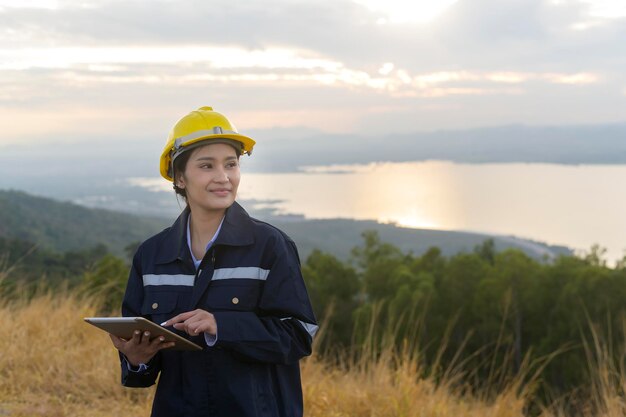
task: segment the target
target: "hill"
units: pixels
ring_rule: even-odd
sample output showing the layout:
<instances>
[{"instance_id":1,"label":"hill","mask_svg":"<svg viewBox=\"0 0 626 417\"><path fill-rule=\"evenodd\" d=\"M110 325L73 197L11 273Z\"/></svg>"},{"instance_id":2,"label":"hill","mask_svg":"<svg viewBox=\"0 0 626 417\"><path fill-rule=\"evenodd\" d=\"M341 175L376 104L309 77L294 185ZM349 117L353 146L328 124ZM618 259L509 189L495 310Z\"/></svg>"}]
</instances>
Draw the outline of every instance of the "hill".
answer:
<instances>
[{"instance_id":1,"label":"hill","mask_svg":"<svg viewBox=\"0 0 626 417\"><path fill-rule=\"evenodd\" d=\"M443 160L461 163L518 163L587 164L626 164L626 125L622 124L581 126L530 126L518 125L490 127L462 130L449 130L373 136L318 134L310 132L305 136L295 138L291 136L274 136L272 131L260 131L258 140L263 143L255 153L255 157L246 162L247 170L262 172L293 172L304 166L314 166L340 164L361 164L373 162L406 162L432 160Z\"/></svg>"},{"instance_id":2,"label":"hill","mask_svg":"<svg viewBox=\"0 0 626 417\"><path fill-rule=\"evenodd\" d=\"M306 129L266 129L248 132L259 144L254 151L254 158L246 159L245 165L248 172L297 172L301 167L340 164L365 164L373 162L407 162L431 160L443 160L461 163L507 163L512 162L570 164L626 164L626 124L603 124L574 126L534 126L516 125L457 130L428 131L381 135L332 134ZM0 145L0 187L28 188L42 194L49 188L62 191L66 188L89 188L93 181L105 181L110 185L112 177L120 178L153 176L157 169L162 143L155 144L152 138L137 136L117 138L117 145L108 138L90 138L89 146L76 148L76 143L59 141L39 144L35 153L29 144ZM81 172L80 179L75 176L76 171ZM118 152L122 145L126 152Z\"/></svg>"},{"instance_id":3,"label":"hill","mask_svg":"<svg viewBox=\"0 0 626 417\"><path fill-rule=\"evenodd\" d=\"M316 248L332 254L343 261L350 257L351 248L362 244L361 233L368 230L373 230L377 232L383 242L391 243L405 252L412 252L417 255L421 255L433 246L440 248L444 256L450 256L460 252L469 252L488 239L493 239L496 251L501 251L508 248L519 249L531 257L540 260L544 258L551 259L561 254L568 255L572 254L571 249L561 246L552 246L542 243L510 236L500 236L466 232L403 228L388 224L382 224L372 221L341 219L307 220L285 222L277 218L270 222L283 230L297 243L301 258L304 259Z\"/></svg>"},{"instance_id":4,"label":"hill","mask_svg":"<svg viewBox=\"0 0 626 417\"><path fill-rule=\"evenodd\" d=\"M34 243L44 248L61 252L82 250L104 244L109 251L117 255L122 255L126 246L130 243L143 240L169 223L166 219L141 217L102 209L90 209L75 204L34 196L18 191L0 191L0 238L15 239Z\"/></svg>"},{"instance_id":5,"label":"hill","mask_svg":"<svg viewBox=\"0 0 626 417\"><path fill-rule=\"evenodd\" d=\"M33 196L20 191L0 191L0 238L21 240L35 243L44 248L58 252L75 251L103 245L118 256L124 254L124 248L130 244L143 240L172 223L172 219L142 217L108 210L87 208L71 203ZM460 232L402 228L387 224L380 224L373 221L361 221L342 219L318 220L307 220L300 218L268 217L270 222L283 230L295 240L299 247L301 258L305 259L315 247L344 260L348 259L352 248L362 243L361 232L372 229L378 232L382 240L393 244L405 251L421 254L434 245L439 247L444 255L451 255L463 251L469 251L489 238L493 238L497 250L508 248L520 249L535 259L552 258L560 254L572 254L570 249L512 237Z\"/></svg>"}]
</instances>

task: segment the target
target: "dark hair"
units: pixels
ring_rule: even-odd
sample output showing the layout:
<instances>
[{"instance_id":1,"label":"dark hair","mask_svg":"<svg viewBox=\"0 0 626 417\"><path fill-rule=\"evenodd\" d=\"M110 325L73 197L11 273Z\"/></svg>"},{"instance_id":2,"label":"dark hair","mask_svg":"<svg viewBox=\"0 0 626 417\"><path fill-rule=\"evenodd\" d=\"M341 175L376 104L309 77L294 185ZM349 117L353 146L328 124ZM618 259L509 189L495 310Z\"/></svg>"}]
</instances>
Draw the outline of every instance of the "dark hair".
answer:
<instances>
[{"instance_id":1,"label":"dark hair","mask_svg":"<svg viewBox=\"0 0 626 417\"><path fill-rule=\"evenodd\" d=\"M173 164L173 170L172 174L173 182L173 188L176 194L182 196L186 200L186 189L177 186L177 177L178 173L183 174L185 170L188 162L192 153L192 151L195 147L181 153L174 161ZM233 146L236 152L238 159L241 155L241 150ZM210 142L202 145L201 146L212 144Z\"/></svg>"},{"instance_id":2,"label":"dark hair","mask_svg":"<svg viewBox=\"0 0 626 417\"><path fill-rule=\"evenodd\" d=\"M173 165L173 188L176 194L182 196L186 201L186 189L178 187L177 182L177 177L180 172L180 176L185 171L187 163L192 153L190 150L181 154L174 160Z\"/></svg>"}]
</instances>

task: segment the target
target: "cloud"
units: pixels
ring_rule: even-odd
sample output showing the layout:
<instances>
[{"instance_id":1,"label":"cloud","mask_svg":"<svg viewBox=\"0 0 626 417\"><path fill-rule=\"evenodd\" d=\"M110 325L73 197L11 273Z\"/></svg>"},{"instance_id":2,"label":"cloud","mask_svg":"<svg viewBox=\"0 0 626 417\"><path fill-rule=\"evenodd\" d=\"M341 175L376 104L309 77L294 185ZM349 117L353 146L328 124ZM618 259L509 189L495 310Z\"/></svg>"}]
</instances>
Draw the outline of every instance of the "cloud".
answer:
<instances>
[{"instance_id":1,"label":"cloud","mask_svg":"<svg viewBox=\"0 0 626 417\"><path fill-rule=\"evenodd\" d=\"M221 103L222 108L239 116L253 127L301 126L338 132L384 130L389 122L399 131L454 126L464 127L522 122L539 123L550 117L561 122L621 120L613 106L623 106L626 68L625 19L617 15L610 18L592 14L588 6L577 1L531 0L459 0L430 23L379 24L384 13L347 0L317 2L300 0L210 1L35 1L29 7L8 7L0 1L0 108L13 118L26 118L30 108L44 113L54 134L69 135L72 131L72 116L87 118L105 134L113 117L120 131L142 126L145 120L132 111L144 108L157 117L185 113L193 105ZM9 132L16 135L36 134L25 124ZM82 110L95 106L99 111L87 114ZM601 109L612 106L603 117Z\"/></svg>"},{"instance_id":2,"label":"cloud","mask_svg":"<svg viewBox=\"0 0 626 417\"><path fill-rule=\"evenodd\" d=\"M537 63L552 66L551 70L566 70L565 66L574 64L577 57L568 52L575 47L579 55L591 52L597 48L626 52L626 47L617 34L626 35L622 21L594 17L600 24L580 33L571 27L590 19L588 8L575 1L554 2L547 0L459 0L430 24L402 24L382 26L376 23L382 15L362 5L346 0L323 2L276 0L237 2L223 0L178 2L161 0L124 2L103 0L97 3L73 2L58 2L58 9L10 9L0 14L0 44L6 48L45 45L60 47L179 47L227 46L247 50L284 49L306 51L348 66L366 70L377 69L387 61L412 71L440 71L444 69L519 70L537 70Z\"/></svg>"},{"instance_id":3,"label":"cloud","mask_svg":"<svg viewBox=\"0 0 626 417\"><path fill-rule=\"evenodd\" d=\"M398 68L392 63L386 63L375 73L347 67L339 62L288 49L270 49L249 51L235 47L162 47L47 48L32 48L1 52L0 71L15 72L48 70L54 80L70 85L107 84L126 84L195 85L203 83L246 83L269 84L279 82L285 85L327 85L342 88L362 88L374 90L398 97L438 97L450 95L501 94L518 93L519 89L499 88L499 84L520 84L533 80L538 80L550 83L587 84L596 82L600 76L589 73L544 73L453 71L442 71L426 73L412 73L409 69Z\"/></svg>"}]
</instances>

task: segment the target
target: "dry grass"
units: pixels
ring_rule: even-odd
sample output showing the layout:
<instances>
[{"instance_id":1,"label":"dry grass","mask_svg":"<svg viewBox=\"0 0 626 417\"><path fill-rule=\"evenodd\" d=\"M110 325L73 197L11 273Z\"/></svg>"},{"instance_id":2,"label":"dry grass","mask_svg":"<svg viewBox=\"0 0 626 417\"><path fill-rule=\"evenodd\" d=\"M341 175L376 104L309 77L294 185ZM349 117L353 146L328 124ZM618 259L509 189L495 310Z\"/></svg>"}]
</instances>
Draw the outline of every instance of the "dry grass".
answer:
<instances>
[{"instance_id":1,"label":"dry grass","mask_svg":"<svg viewBox=\"0 0 626 417\"><path fill-rule=\"evenodd\" d=\"M0 377L0 415L61 417L66 416L106 416L119 415L131 411L135 415L149 415L151 390L126 390L119 385L119 364L116 352L106 334L84 323L82 318L95 315L98 305L91 299L78 299L76 295L67 294L56 296L49 295L38 296L31 301L14 301L0 306Z\"/></svg>"},{"instance_id":2,"label":"dry grass","mask_svg":"<svg viewBox=\"0 0 626 417\"><path fill-rule=\"evenodd\" d=\"M0 416L40 416L53 417L74 416L149 415L153 389L127 389L119 386L119 365L117 355L106 334L84 323L82 317L97 315L97 300L67 293L59 295L40 295L29 301L0 302ZM375 360L364 360L334 368L313 357L302 362L306 415L312 417L374 416L395 417L423 416L433 417L472 416L489 417L521 417L531 394L513 382L491 401L461 395L447 382L436 384L432 378L423 378L417 361L409 357L399 358L390 354L384 354ZM608 371L598 370L598 399L579 415L591 417L614 417L626 415L623 394L626 379L622 370L598 363ZM563 414L558 411L544 413L542 417L556 417Z\"/></svg>"}]
</instances>

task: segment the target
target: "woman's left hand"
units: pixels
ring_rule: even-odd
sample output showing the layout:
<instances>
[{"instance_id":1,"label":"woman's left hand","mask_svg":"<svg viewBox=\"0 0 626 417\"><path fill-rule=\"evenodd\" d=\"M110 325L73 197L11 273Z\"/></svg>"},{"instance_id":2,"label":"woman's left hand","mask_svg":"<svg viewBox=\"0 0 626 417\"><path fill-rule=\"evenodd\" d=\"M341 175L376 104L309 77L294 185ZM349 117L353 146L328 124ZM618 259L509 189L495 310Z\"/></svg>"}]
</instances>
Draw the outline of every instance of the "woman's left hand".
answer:
<instances>
[{"instance_id":1,"label":"woman's left hand","mask_svg":"<svg viewBox=\"0 0 626 417\"><path fill-rule=\"evenodd\" d=\"M191 336L196 336L203 332L214 336L217 332L217 324L213 314L201 309L197 309L189 312L182 313L172 318L161 324L163 327L172 326L176 329L184 331Z\"/></svg>"}]
</instances>

